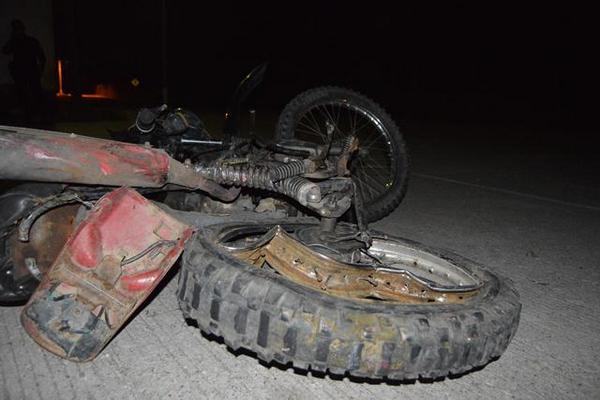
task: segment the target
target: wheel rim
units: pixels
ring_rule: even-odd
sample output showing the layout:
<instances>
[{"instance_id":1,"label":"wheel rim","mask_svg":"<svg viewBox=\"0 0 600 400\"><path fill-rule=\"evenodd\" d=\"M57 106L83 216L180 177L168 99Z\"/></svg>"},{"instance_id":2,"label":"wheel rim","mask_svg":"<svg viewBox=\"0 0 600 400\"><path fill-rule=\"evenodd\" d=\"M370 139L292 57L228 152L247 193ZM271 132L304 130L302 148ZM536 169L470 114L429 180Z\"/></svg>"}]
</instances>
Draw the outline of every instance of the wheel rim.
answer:
<instances>
[{"instance_id":1,"label":"wheel rim","mask_svg":"<svg viewBox=\"0 0 600 400\"><path fill-rule=\"evenodd\" d=\"M300 226L286 225L234 225L220 231L218 237L218 245L224 250L237 259L263 269L271 270L300 285L337 297L358 301L380 301L410 304L461 304L479 293L483 283L477 276L455 264L430 253L412 248L398 240L386 238L375 238L369 250L357 251L340 258L319 251L317 247L308 246L296 239L296 232L304 228Z\"/></svg>"},{"instance_id":2,"label":"wheel rim","mask_svg":"<svg viewBox=\"0 0 600 400\"><path fill-rule=\"evenodd\" d=\"M363 201L371 203L383 197L394 185L397 167L394 144L388 131L379 117L366 108L351 103L346 99L342 99L320 103L310 108L298 118L294 130L296 138L321 144L327 143L329 132L333 143L342 143L344 138L353 134L359 139L359 151L350 159L349 168Z\"/></svg>"}]
</instances>

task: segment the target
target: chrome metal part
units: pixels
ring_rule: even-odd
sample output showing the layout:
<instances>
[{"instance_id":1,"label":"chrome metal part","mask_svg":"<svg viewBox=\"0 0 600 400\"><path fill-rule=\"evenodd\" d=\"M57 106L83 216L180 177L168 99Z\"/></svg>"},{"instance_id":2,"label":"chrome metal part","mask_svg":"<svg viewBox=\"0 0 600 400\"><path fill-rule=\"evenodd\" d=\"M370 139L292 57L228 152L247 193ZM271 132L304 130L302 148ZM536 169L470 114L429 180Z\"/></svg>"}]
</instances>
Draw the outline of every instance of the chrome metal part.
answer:
<instances>
[{"instance_id":1,"label":"chrome metal part","mask_svg":"<svg viewBox=\"0 0 600 400\"><path fill-rule=\"evenodd\" d=\"M180 141L181 143L192 144L205 144L219 146L223 145L223 141L205 140L201 140L191 139L181 138Z\"/></svg>"},{"instance_id":2,"label":"chrome metal part","mask_svg":"<svg viewBox=\"0 0 600 400\"><path fill-rule=\"evenodd\" d=\"M302 177L297 176L289 178L280 181L274 185L278 192L282 193L295 199L302 205L307 206L311 203L318 203L321 199L321 191L318 185Z\"/></svg>"}]
</instances>

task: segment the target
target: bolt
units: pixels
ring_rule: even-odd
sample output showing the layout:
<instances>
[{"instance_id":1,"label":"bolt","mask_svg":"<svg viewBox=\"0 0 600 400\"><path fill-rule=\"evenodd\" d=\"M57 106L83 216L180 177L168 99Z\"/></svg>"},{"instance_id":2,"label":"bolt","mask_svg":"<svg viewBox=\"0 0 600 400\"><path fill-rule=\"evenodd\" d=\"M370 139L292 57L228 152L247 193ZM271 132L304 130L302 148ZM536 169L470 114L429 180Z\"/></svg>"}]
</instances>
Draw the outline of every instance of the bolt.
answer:
<instances>
[{"instance_id":1,"label":"bolt","mask_svg":"<svg viewBox=\"0 0 600 400\"><path fill-rule=\"evenodd\" d=\"M321 201L321 196L320 189L317 187L313 187L307 194L307 201L312 203L316 203L320 201Z\"/></svg>"}]
</instances>

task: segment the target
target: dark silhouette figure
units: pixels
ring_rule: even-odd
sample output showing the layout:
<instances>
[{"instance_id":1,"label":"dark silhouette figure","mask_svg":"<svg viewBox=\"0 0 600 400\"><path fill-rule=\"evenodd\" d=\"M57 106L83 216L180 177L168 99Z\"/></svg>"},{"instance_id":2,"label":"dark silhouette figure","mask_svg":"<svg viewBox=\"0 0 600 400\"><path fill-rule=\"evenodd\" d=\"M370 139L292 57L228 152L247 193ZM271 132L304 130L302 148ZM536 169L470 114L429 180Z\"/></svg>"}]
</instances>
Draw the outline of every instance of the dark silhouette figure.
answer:
<instances>
[{"instance_id":1,"label":"dark silhouette figure","mask_svg":"<svg viewBox=\"0 0 600 400\"><path fill-rule=\"evenodd\" d=\"M31 122L36 115L40 115L43 99L43 94L40 80L45 65L46 59L44 53L38 40L30 36L25 33L25 26L23 22L19 20L13 20L11 23L11 35L7 43L2 48L3 54L12 54L12 60L9 64L10 73L15 83L19 104L23 112L26 121Z\"/></svg>"}]
</instances>

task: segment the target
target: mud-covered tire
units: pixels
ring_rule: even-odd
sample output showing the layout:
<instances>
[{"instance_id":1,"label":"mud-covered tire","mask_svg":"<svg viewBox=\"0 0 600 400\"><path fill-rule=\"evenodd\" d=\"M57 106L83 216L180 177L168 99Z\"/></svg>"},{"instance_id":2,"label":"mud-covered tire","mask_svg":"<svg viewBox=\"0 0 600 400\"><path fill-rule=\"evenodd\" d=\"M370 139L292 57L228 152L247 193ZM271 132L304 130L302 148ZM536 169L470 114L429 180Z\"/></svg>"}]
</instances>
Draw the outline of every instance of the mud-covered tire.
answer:
<instances>
[{"instance_id":1,"label":"mud-covered tire","mask_svg":"<svg viewBox=\"0 0 600 400\"><path fill-rule=\"evenodd\" d=\"M39 280L33 275L22 277L17 281L14 277L15 266L10 253L9 240L16 230L20 220L31 212L35 205L35 200L41 197L46 197L61 191L63 185L47 183L24 183L15 186L5 191L0 194L0 305L20 305L26 302L39 284Z\"/></svg>"},{"instance_id":2,"label":"mud-covered tire","mask_svg":"<svg viewBox=\"0 0 600 400\"><path fill-rule=\"evenodd\" d=\"M379 104L362 94L346 88L331 86L324 86L311 89L301 93L290 101L284 108L278 119L275 132L276 140L296 138L296 127L301 117L310 110L324 104L340 101L357 106L367 111L377 118L389 136L389 141L395 156L394 164L395 172L390 187L378 197L365 202L364 215L368 221L372 222L380 219L391 213L401 202L405 195L407 189L409 168L409 154L403 136L398 126L393 119Z\"/></svg>"},{"instance_id":3,"label":"mud-covered tire","mask_svg":"<svg viewBox=\"0 0 600 400\"><path fill-rule=\"evenodd\" d=\"M396 380L443 377L452 374L459 374L485 364L502 354L515 334L518 325L521 306L518 295L507 280L493 274L480 265L457 255L398 238L402 244L432 254L460 265L485 282L480 294L461 305L415 305L378 301L353 301L333 297L295 283L273 272L244 263L227 254L216 242L219 232L233 224L220 224L201 229L189 243L183 257L182 269L179 276L178 301L185 317L196 321L201 331L221 337L232 349L244 348L254 352L264 361L299 369L370 378L386 378Z\"/></svg>"}]
</instances>

